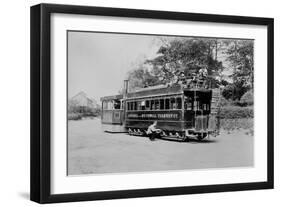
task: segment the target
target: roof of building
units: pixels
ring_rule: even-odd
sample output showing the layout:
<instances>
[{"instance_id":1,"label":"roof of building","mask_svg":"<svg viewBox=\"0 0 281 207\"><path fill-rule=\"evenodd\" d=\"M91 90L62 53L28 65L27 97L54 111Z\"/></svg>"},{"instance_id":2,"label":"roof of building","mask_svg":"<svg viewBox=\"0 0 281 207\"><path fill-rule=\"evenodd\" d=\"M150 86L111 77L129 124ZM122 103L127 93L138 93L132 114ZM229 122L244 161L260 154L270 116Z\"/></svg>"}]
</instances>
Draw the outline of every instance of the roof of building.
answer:
<instances>
[{"instance_id":1,"label":"roof of building","mask_svg":"<svg viewBox=\"0 0 281 207\"><path fill-rule=\"evenodd\" d=\"M90 106L95 107L97 104L95 100L88 97L86 93L82 91L80 92L71 98L69 99L75 101L76 101L78 105L85 106L87 106L92 105Z\"/></svg>"}]
</instances>

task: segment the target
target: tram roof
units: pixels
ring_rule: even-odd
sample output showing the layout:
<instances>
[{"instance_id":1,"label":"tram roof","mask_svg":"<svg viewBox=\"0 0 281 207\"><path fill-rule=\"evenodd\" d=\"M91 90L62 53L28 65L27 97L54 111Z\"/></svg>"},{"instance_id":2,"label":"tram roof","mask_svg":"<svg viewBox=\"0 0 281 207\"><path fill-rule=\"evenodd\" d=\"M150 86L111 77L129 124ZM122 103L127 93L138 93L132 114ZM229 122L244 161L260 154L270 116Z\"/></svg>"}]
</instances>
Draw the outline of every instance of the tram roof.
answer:
<instances>
[{"instance_id":1,"label":"tram roof","mask_svg":"<svg viewBox=\"0 0 281 207\"><path fill-rule=\"evenodd\" d=\"M161 85L144 88L139 89L133 92L131 92L127 94L127 98L131 99L134 98L138 98L152 96L170 95L179 94L186 92L210 92L211 90L212 89L198 88L187 88L183 85L179 84L167 85L169 84L165 85Z\"/></svg>"},{"instance_id":2,"label":"tram roof","mask_svg":"<svg viewBox=\"0 0 281 207\"><path fill-rule=\"evenodd\" d=\"M171 95L180 94L186 92L209 92L210 90L211 89L197 88L187 88L183 85L179 84L175 84L171 85L167 84L165 85L161 85L153 86L145 88L137 89L137 90L133 92L129 92L126 97L126 98L130 99L137 98L153 96L157 96L166 95L164 96ZM100 100L102 101L106 101L119 99L123 99L125 97L121 94L117 95L107 96L101 98Z\"/></svg>"},{"instance_id":3,"label":"tram roof","mask_svg":"<svg viewBox=\"0 0 281 207\"><path fill-rule=\"evenodd\" d=\"M168 95L172 94L181 93L183 92L182 87L182 86L178 84L170 85L166 84L168 85L161 85L155 86L139 89L133 92L131 92L127 94L127 98L136 98L146 96L162 95L163 94Z\"/></svg>"},{"instance_id":4,"label":"tram roof","mask_svg":"<svg viewBox=\"0 0 281 207\"><path fill-rule=\"evenodd\" d=\"M122 99L123 97L123 95L122 94L118 94L118 95L107 96L103 97L100 98L101 101L107 101L111 100Z\"/></svg>"}]
</instances>

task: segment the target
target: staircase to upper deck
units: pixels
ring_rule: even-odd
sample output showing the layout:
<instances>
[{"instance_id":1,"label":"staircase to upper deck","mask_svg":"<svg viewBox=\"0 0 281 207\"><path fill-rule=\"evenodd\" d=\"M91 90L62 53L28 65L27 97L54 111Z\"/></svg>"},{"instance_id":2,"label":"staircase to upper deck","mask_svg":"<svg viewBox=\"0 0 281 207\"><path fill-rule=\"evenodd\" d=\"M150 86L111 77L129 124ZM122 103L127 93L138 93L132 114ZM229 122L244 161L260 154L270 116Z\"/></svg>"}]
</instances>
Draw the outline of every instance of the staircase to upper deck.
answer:
<instances>
[{"instance_id":1,"label":"staircase to upper deck","mask_svg":"<svg viewBox=\"0 0 281 207\"><path fill-rule=\"evenodd\" d=\"M215 88L217 89L212 89L211 109L211 111L209 117L209 129L210 131L214 131L215 136L219 134L220 122L220 118L219 120L218 114L220 109L221 93L221 92L220 88Z\"/></svg>"},{"instance_id":2,"label":"staircase to upper deck","mask_svg":"<svg viewBox=\"0 0 281 207\"><path fill-rule=\"evenodd\" d=\"M221 92L219 88L214 88L216 89L212 89L212 93L211 106L211 114L213 115L217 115L219 111L221 98Z\"/></svg>"}]
</instances>

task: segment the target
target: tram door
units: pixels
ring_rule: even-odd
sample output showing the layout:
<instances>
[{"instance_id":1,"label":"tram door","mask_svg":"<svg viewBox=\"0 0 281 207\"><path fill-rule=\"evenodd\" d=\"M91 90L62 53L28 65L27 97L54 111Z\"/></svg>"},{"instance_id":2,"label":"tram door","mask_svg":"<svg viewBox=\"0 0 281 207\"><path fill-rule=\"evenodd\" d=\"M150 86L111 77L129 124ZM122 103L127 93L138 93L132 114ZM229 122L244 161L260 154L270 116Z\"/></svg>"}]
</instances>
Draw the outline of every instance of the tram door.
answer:
<instances>
[{"instance_id":1,"label":"tram door","mask_svg":"<svg viewBox=\"0 0 281 207\"><path fill-rule=\"evenodd\" d=\"M203 118L203 116L209 115L210 111L211 93L210 91L205 92L201 91L185 91L184 96L185 121L188 123L187 127L190 127L195 126L196 119ZM208 117L204 117L204 118L206 123Z\"/></svg>"},{"instance_id":2,"label":"tram door","mask_svg":"<svg viewBox=\"0 0 281 207\"><path fill-rule=\"evenodd\" d=\"M184 127L189 128L193 127L194 123L194 108L193 110L194 106L194 100L193 93L187 92L185 92L184 97L184 120L186 124L185 124L186 126Z\"/></svg>"}]
</instances>

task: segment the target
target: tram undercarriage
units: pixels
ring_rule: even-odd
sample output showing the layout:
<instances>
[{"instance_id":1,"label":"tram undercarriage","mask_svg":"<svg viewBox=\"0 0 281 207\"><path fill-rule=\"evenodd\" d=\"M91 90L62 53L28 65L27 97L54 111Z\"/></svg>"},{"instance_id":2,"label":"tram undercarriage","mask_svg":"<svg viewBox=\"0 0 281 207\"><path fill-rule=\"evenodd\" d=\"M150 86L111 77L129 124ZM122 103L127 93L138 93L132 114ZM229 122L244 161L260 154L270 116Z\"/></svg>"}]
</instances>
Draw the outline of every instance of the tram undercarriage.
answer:
<instances>
[{"instance_id":1,"label":"tram undercarriage","mask_svg":"<svg viewBox=\"0 0 281 207\"><path fill-rule=\"evenodd\" d=\"M162 130L158 138L163 139L179 141L186 142L190 141L191 139L200 141L210 136L210 135L215 136L219 135L218 134L218 131L201 131L203 132L195 131L194 129L191 129L180 132L170 131ZM128 128L128 133L129 135L146 137L148 136L147 131L143 129L132 128Z\"/></svg>"}]
</instances>

